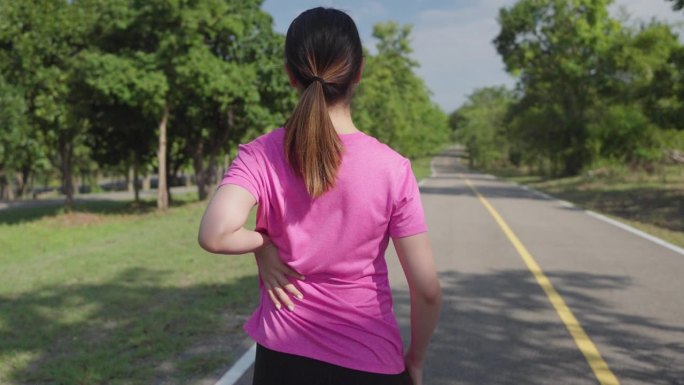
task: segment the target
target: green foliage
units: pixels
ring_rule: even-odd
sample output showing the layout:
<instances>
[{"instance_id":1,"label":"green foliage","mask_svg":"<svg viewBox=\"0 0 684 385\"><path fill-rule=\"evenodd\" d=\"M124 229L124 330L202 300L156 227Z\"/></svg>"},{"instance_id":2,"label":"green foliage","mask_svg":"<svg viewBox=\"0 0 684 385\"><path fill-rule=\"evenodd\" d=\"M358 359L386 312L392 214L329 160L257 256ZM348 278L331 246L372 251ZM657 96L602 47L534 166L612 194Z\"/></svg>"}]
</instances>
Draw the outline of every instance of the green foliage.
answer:
<instances>
[{"instance_id":1,"label":"green foliage","mask_svg":"<svg viewBox=\"0 0 684 385\"><path fill-rule=\"evenodd\" d=\"M684 0L666 0L674 3L673 5L673 9L676 10L680 10L684 9Z\"/></svg>"},{"instance_id":2,"label":"green foliage","mask_svg":"<svg viewBox=\"0 0 684 385\"><path fill-rule=\"evenodd\" d=\"M657 143L655 135L657 129L642 112L638 106L632 105L611 105L607 110L600 113L596 120L589 125L589 136L588 143L594 159L607 159L637 165L649 164L662 158L662 152Z\"/></svg>"},{"instance_id":3,"label":"green foliage","mask_svg":"<svg viewBox=\"0 0 684 385\"><path fill-rule=\"evenodd\" d=\"M680 130L684 130L684 47L680 46L670 51L670 54L666 61L656 70L652 81L645 91L648 95L644 102L646 110L650 118L658 125L665 128L672 128Z\"/></svg>"},{"instance_id":4,"label":"green foliage","mask_svg":"<svg viewBox=\"0 0 684 385\"><path fill-rule=\"evenodd\" d=\"M512 92L504 87L486 87L474 91L468 98L467 102L453 113L451 119L452 127L455 131L456 140L466 146L470 157L470 165L478 167L491 167L495 165L504 165L510 162L511 154L515 159L515 151L512 151L513 142L509 139L505 122L508 110L514 99Z\"/></svg>"},{"instance_id":5,"label":"green foliage","mask_svg":"<svg viewBox=\"0 0 684 385\"><path fill-rule=\"evenodd\" d=\"M261 9L262 0L200 0L189 2L158 0L31 0L19 2L0 0L0 77L5 80L0 84L2 149L0 162L0 174L22 168L32 172L40 171L39 160L42 153L59 172L63 189L72 197L74 176L97 168L121 171L134 170L151 170L160 140L158 130L168 109L166 169L169 177L190 166L194 169L200 197L206 197L216 179L223 154L233 152L237 143L247 141L284 123L296 103L295 90L290 87L283 69L284 36L274 32L272 18ZM417 64L411 57L410 28L392 22L375 26L378 54L367 56L364 79L356 95L354 112L360 127L412 158L435 152L450 139L447 117L430 99L431 95L424 83L414 72ZM32 155L24 160L19 151Z\"/></svg>"},{"instance_id":6,"label":"green foliage","mask_svg":"<svg viewBox=\"0 0 684 385\"><path fill-rule=\"evenodd\" d=\"M26 105L22 94L5 82L4 78L0 76L0 170L4 166L13 161L16 155L16 147L20 145L25 139L26 133Z\"/></svg>"},{"instance_id":7,"label":"green foliage","mask_svg":"<svg viewBox=\"0 0 684 385\"><path fill-rule=\"evenodd\" d=\"M417 64L409 55L412 51L410 45L411 26L401 26L393 22L374 25L374 36L378 41L377 46L378 52L375 56L366 53L363 77L353 101L354 118L359 127L408 157L414 158L434 152L449 140L448 118L430 99L430 93L422 80L413 72Z\"/></svg>"},{"instance_id":8,"label":"green foliage","mask_svg":"<svg viewBox=\"0 0 684 385\"><path fill-rule=\"evenodd\" d=\"M517 89L521 96L509 108L505 124L508 128L508 144L520 157L521 163L551 175L574 175L603 159L648 167L662 158L663 147L659 138L665 128L681 129L684 119L683 50L677 36L668 25L655 21L637 26L623 26L609 16L607 7L612 1L568 0L520 0L512 6L500 10L499 19L501 30L494 43L509 72L518 77Z\"/></svg>"},{"instance_id":9,"label":"green foliage","mask_svg":"<svg viewBox=\"0 0 684 385\"><path fill-rule=\"evenodd\" d=\"M74 170L85 163L88 151L83 144L87 123L78 113L81 100L76 99L72 85L74 77L74 64L79 54L87 47L88 32L93 15L78 7L83 2L72 2L56 0L39 1L30 0L19 2L0 0L0 73L11 86L22 91L26 108L26 130L36 153L21 166L24 184L44 153L55 169L59 171L63 186L69 201L74 191L73 178Z\"/></svg>"},{"instance_id":10,"label":"green foliage","mask_svg":"<svg viewBox=\"0 0 684 385\"><path fill-rule=\"evenodd\" d=\"M88 157L92 157L101 165L125 169L132 160L135 168L144 167L156 154L158 128L165 108L169 109L167 170L173 174L190 163L194 166L201 196L206 196L208 185L215 181L218 157L237 143L250 139L282 123L294 104L295 95L288 85L282 66L283 37L272 30L272 18L261 9L261 0L204 0L189 2L118 0L60 0L16 2L0 0L0 74L12 81L12 86L23 91L26 108L27 126L35 129L35 135L49 152L52 164L62 172L63 185L70 185L74 168L86 167Z\"/></svg>"},{"instance_id":11,"label":"green foliage","mask_svg":"<svg viewBox=\"0 0 684 385\"><path fill-rule=\"evenodd\" d=\"M541 154L548 148L562 149L558 156L548 159L554 164L552 168L565 175L576 174L591 159L586 149L588 115L588 108L599 99L601 89L608 76L604 60L620 27L608 14L609 0L520 0L511 7L501 9L499 15L501 30L494 42L506 65L507 71L519 76L518 86L524 92L516 111L523 114L529 108L541 110L532 115L554 116L552 125L537 125L538 135L550 140L536 151ZM554 131L551 135L542 131Z\"/></svg>"}]
</instances>

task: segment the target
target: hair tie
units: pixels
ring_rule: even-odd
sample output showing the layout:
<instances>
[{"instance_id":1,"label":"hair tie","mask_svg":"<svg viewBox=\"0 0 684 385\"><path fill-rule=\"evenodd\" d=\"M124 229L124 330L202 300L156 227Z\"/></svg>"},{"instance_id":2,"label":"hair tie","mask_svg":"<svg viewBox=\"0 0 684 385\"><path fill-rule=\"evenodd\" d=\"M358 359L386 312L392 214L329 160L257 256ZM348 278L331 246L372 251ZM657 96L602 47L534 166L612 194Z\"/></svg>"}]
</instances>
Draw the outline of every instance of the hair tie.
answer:
<instances>
[{"instance_id":1,"label":"hair tie","mask_svg":"<svg viewBox=\"0 0 684 385\"><path fill-rule=\"evenodd\" d=\"M326 83L324 79L320 77L316 76L313 76L312 78L312 82L317 81L318 81L322 84L325 84Z\"/></svg>"}]
</instances>

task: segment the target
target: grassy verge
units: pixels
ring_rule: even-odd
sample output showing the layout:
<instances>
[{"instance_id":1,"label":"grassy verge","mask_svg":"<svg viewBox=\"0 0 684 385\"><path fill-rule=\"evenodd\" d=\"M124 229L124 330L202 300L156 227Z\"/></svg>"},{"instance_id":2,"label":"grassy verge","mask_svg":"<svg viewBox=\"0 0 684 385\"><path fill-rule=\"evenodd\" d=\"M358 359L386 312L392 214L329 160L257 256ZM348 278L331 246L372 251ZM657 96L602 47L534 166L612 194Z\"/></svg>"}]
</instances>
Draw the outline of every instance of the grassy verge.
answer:
<instances>
[{"instance_id":1,"label":"grassy verge","mask_svg":"<svg viewBox=\"0 0 684 385\"><path fill-rule=\"evenodd\" d=\"M417 180L419 181L430 176L431 174L430 163L433 157L434 156L426 156L418 158L411 160L412 169Z\"/></svg>"},{"instance_id":2,"label":"grassy verge","mask_svg":"<svg viewBox=\"0 0 684 385\"><path fill-rule=\"evenodd\" d=\"M176 202L165 215L157 213L151 200L138 205L127 202L87 202L77 205L73 213L65 213L57 206L0 210L0 384L177 384L194 383L215 376L242 352L238 348L245 337L240 327L257 300L256 269L252 257L215 255L204 252L197 244L197 230L206 202L197 202L195 196L189 195Z\"/></svg>"},{"instance_id":3,"label":"grassy verge","mask_svg":"<svg viewBox=\"0 0 684 385\"><path fill-rule=\"evenodd\" d=\"M434 157L455 144L451 143L447 143L435 149L433 154L415 158L412 158L411 161L412 169L418 181L431 176L431 162Z\"/></svg>"},{"instance_id":4,"label":"grassy verge","mask_svg":"<svg viewBox=\"0 0 684 385\"><path fill-rule=\"evenodd\" d=\"M684 247L684 169L680 166L673 166L662 169L654 175L641 172L620 172L597 176L585 175L565 178L551 179L519 173L509 170L485 170L517 183L524 184L557 197L574 203L582 207L605 214L676 245Z\"/></svg>"}]
</instances>

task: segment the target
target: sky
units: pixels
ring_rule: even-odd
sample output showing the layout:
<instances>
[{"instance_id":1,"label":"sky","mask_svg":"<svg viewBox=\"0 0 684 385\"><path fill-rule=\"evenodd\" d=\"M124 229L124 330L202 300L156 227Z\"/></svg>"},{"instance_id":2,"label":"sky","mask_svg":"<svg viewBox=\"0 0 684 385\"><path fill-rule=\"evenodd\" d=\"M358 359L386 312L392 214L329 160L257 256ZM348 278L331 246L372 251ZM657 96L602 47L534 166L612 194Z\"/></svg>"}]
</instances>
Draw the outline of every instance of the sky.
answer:
<instances>
[{"instance_id":1,"label":"sky","mask_svg":"<svg viewBox=\"0 0 684 385\"><path fill-rule=\"evenodd\" d=\"M447 114L457 109L476 88L499 85L513 86L516 80L505 72L503 63L491 42L500 31L496 19L499 8L514 5L515 0L323 0L316 1L304 0L266 0L262 7L273 16L276 31L285 33L291 21L304 10L318 6L330 6L346 11L356 22L363 44L374 52L375 41L372 37L372 28L375 23L392 20L413 26L412 37L413 58L421 65L416 71L425 81L432 94L432 98ZM615 0L610 12L616 17L624 11L630 16L630 22L648 21L652 18L678 24L680 39L684 36L684 11L672 11L671 3L663 0Z\"/></svg>"}]
</instances>

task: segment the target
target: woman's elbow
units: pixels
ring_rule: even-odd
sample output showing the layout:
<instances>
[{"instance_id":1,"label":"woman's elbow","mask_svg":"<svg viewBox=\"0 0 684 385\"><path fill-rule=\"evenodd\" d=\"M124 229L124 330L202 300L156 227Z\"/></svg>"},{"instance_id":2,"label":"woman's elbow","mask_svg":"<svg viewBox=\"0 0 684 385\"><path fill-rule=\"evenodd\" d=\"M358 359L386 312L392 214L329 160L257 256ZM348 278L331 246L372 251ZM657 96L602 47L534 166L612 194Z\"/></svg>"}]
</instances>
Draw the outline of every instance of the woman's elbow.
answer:
<instances>
[{"instance_id":1,"label":"woman's elbow","mask_svg":"<svg viewBox=\"0 0 684 385\"><path fill-rule=\"evenodd\" d=\"M220 237L218 235L200 231L198 234L198 243L201 248L208 252L213 253L221 253L220 248L219 241Z\"/></svg>"},{"instance_id":2,"label":"woman's elbow","mask_svg":"<svg viewBox=\"0 0 684 385\"><path fill-rule=\"evenodd\" d=\"M438 307L441 302L441 298L442 294L441 287L439 280L435 279L435 280L424 286L416 289L413 294L422 302L428 305L433 305Z\"/></svg>"},{"instance_id":3,"label":"woman's elbow","mask_svg":"<svg viewBox=\"0 0 684 385\"><path fill-rule=\"evenodd\" d=\"M439 305L441 302L442 291L441 290L441 285L437 279L432 286L427 290L423 294L423 300L427 303L433 305Z\"/></svg>"}]
</instances>

